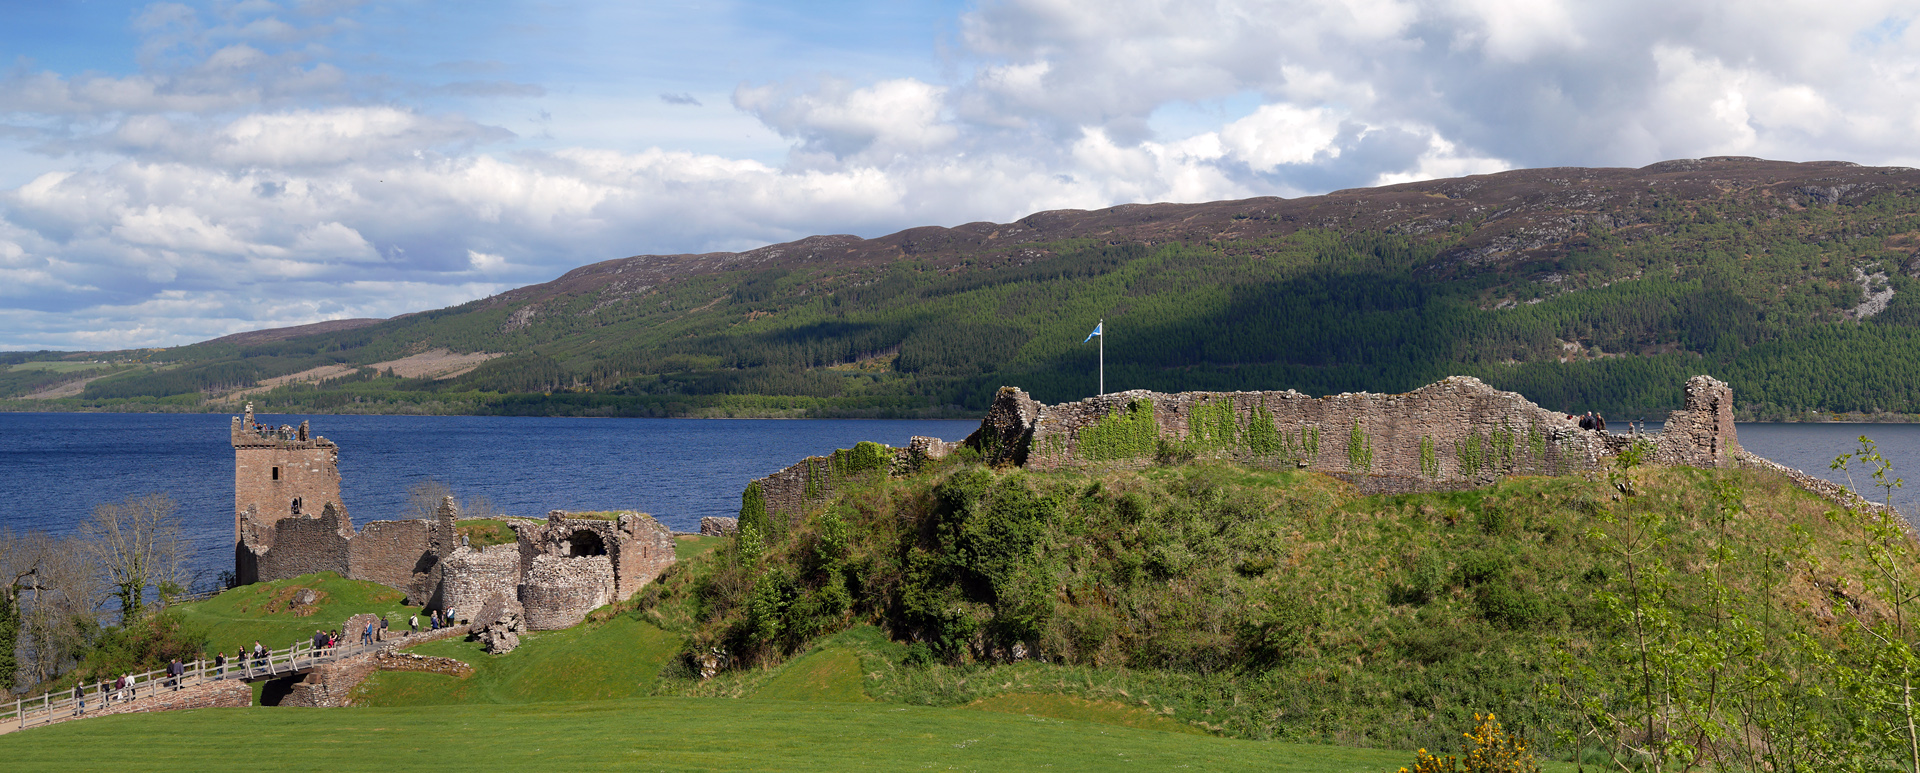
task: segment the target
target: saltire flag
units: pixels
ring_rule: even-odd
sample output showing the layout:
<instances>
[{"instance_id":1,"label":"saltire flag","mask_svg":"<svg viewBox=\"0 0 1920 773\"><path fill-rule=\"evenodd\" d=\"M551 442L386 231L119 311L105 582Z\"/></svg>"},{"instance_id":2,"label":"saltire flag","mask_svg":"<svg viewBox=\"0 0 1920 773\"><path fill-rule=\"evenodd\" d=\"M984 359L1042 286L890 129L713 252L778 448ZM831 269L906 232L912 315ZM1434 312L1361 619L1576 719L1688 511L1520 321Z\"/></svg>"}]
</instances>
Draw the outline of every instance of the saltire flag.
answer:
<instances>
[{"instance_id":1,"label":"saltire flag","mask_svg":"<svg viewBox=\"0 0 1920 773\"><path fill-rule=\"evenodd\" d=\"M1092 337L1101 336L1102 334L1103 321L1096 324L1096 326L1086 339L1083 340L1083 344L1091 341Z\"/></svg>"}]
</instances>

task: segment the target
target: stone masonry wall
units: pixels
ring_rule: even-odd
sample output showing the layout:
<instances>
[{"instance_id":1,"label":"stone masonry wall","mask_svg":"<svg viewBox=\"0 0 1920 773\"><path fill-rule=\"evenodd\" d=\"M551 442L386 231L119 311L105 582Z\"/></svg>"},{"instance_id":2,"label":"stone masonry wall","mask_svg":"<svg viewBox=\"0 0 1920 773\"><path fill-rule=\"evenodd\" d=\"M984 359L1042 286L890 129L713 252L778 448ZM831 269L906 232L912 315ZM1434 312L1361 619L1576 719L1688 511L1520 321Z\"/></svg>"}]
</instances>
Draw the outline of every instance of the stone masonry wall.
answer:
<instances>
[{"instance_id":1,"label":"stone masonry wall","mask_svg":"<svg viewBox=\"0 0 1920 773\"><path fill-rule=\"evenodd\" d=\"M638 589L651 582L676 561L676 545L672 532L649 515L642 513L622 513L618 522L620 539L611 552L615 583L613 600L624 601L631 597Z\"/></svg>"},{"instance_id":2,"label":"stone masonry wall","mask_svg":"<svg viewBox=\"0 0 1920 773\"><path fill-rule=\"evenodd\" d=\"M333 571L344 577L351 576L349 541L353 537L351 519L332 503L328 503L317 518L295 517L281 519L271 524L272 546L258 556L258 581L273 581L321 571Z\"/></svg>"},{"instance_id":3,"label":"stone masonry wall","mask_svg":"<svg viewBox=\"0 0 1920 773\"><path fill-rule=\"evenodd\" d=\"M408 590L414 583L416 574L428 572L435 561L430 545L432 524L423 520L368 522L350 541L349 565L351 578L375 582L398 589Z\"/></svg>"},{"instance_id":4,"label":"stone masonry wall","mask_svg":"<svg viewBox=\"0 0 1920 773\"><path fill-rule=\"evenodd\" d=\"M1061 405L1040 405L1016 389L1002 389L981 428L967 441L990 460L1045 470L1092 465L1144 466L1163 451L1314 470L1347 479L1366 492L1440 490L1474 487L1511 474L1562 474L1599 468L1632 439L1583 429L1563 415L1542 409L1517 394L1496 390L1471 377L1452 377L1401 395L1350 393L1314 399L1295 391L1167 394L1143 391L1117 393ZM1725 384L1699 376L1688 383L1688 408L1675 412L1670 431L1652 438L1659 462L1725 467L1728 449L1738 449L1731 417L1731 393Z\"/></svg>"},{"instance_id":5,"label":"stone masonry wall","mask_svg":"<svg viewBox=\"0 0 1920 773\"><path fill-rule=\"evenodd\" d=\"M466 547L459 548L445 560L441 599L442 608L458 619L471 619L494 594L511 600L518 597L521 577L519 552L517 544L501 544L478 550Z\"/></svg>"},{"instance_id":6,"label":"stone masonry wall","mask_svg":"<svg viewBox=\"0 0 1920 773\"><path fill-rule=\"evenodd\" d=\"M568 558L541 554L534 559L521 588L520 599L525 611L528 630L556 630L571 627L584 619L587 613L612 601L614 589L612 566L608 556L591 556Z\"/></svg>"}]
</instances>

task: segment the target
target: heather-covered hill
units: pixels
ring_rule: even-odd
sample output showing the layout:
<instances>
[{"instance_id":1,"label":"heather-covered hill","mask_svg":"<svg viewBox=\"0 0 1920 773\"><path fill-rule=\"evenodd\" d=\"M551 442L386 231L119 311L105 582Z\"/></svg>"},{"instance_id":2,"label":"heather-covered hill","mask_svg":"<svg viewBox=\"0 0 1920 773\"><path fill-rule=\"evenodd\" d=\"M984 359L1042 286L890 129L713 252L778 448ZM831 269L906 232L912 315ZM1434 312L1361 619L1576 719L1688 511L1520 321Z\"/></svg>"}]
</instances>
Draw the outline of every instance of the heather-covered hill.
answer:
<instances>
[{"instance_id":1,"label":"heather-covered hill","mask_svg":"<svg viewBox=\"0 0 1920 773\"><path fill-rule=\"evenodd\" d=\"M241 397L286 410L624 415L897 415L977 412L1001 384L1018 384L1046 402L1094 392L1095 346L1080 343L1097 320L1106 319L1109 389L1296 389L1310 393L1402 390L1452 374L1474 375L1552 408L1643 415L1678 406L1683 377L1705 371L1733 384L1745 418L1793 418L1809 412L1920 413L1920 383L1906 376L1920 359L1920 170L1735 158L1668 161L1639 169L1538 169L1336 192L1324 196L1041 212L1012 223L917 228L874 239L825 235L739 253L633 257L584 266L555 280L450 308L306 335L252 334L155 352L7 354L0 394L53 396L63 374L47 371L44 361L97 360L128 368L88 381L76 396L8 403L13 408L221 409ZM409 371L407 358L439 352L471 360L467 370Z\"/></svg>"}]
</instances>

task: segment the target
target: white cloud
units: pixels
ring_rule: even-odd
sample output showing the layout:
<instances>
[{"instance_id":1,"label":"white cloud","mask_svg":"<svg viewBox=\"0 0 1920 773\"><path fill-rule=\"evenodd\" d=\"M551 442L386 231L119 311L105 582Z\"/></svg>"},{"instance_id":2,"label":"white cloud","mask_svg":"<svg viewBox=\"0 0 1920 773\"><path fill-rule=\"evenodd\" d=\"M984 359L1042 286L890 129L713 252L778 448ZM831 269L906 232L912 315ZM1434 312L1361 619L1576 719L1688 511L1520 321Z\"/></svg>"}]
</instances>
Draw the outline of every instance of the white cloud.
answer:
<instances>
[{"instance_id":1,"label":"white cloud","mask_svg":"<svg viewBox=\"0 0 1920 773\"><path fill-rule=\"evenodd\" d=\"M0 147L41 156L0 199L0 347L168 345L253 327L397 313L464 301L614 256L743 248L818 233L880 234L914 225L1012 219L1042 209L1308 193L1529 166L1640 165L1668 158L1722 154L1920 164L1910 139L1920 127L1920 38L1909 3L1885 0L1840 4L1777 0L1588 4L1549 0L1016 0L986 0L959 18L940 73L788 72L771 53L718 83L662 82L589 90L565 82L437 81L437 71L337 53L342 30L363 30L352 7L293 12L262 2L209 6L153 5L134 24L144 37L137 72L61 73L23 64L0 76Z\"/></svg>"}]
</instances>

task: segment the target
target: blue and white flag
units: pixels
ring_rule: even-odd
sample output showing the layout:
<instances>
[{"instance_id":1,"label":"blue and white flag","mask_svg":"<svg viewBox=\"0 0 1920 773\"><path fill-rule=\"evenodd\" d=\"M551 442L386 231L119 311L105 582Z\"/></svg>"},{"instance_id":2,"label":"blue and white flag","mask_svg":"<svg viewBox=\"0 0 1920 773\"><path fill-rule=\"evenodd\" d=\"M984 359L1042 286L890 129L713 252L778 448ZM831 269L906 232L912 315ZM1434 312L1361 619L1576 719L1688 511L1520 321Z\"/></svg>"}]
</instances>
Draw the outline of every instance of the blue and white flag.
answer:
<instances>
[{"instance_id":1,"label":"blue and white flag","mask_svg":"<svg viewBox=\"0 0 1920 773\"><path fill-rule=\"evenodd\" d=\"M1083 343L1090 342L1093 337L1100 336L1102 335L1103 320L1102 322L1096 324L1096 326Z\"/></svg>"}]
</instances>

